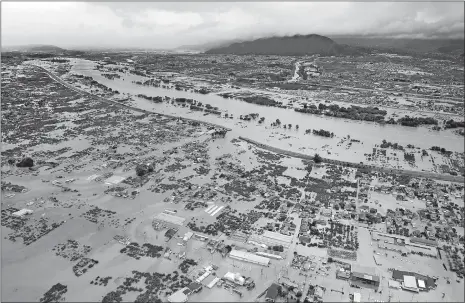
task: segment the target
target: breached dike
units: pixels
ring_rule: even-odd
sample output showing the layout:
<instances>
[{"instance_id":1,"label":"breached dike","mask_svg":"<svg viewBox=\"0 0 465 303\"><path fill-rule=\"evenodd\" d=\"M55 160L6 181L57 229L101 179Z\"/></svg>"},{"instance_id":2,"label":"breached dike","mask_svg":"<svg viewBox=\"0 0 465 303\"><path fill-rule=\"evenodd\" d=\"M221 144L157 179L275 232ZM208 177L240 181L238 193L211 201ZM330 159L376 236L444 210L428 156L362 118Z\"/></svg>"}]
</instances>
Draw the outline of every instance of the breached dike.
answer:
<instances>
[{"instance_id":1,"label":"breached dike","mask_svg":"<svg viewBox=\"0 0 465 303\"><path fill-rule=\"evenodd\" d=\"M381 167L376 166L357 163L353 163L344 161L330 159L321 157L322 161L326 163L362 169L373 170L386 173L395 174L399 174L408 175L412 177L427 178L446 181L461 183L465 183L465 178L462 176L457 176L416 171L409 170L405 170ZM313 161L314 157L309 155L290 151L270 146L245 137L239 136L239 139L249 143L258 147L265 150L284 155L309 161Z\"/></svg>"}]
</instances>

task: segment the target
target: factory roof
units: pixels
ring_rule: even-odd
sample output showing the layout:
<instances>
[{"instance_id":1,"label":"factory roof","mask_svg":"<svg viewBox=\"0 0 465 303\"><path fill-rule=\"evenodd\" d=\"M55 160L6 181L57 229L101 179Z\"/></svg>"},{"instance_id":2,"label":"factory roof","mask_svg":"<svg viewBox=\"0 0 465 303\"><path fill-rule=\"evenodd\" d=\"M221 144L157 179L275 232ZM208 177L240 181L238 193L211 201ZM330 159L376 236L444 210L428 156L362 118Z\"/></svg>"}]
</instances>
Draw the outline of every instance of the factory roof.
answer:
<instances>
[{"instance_id":1,"label":"factory roof","mask_svg":"<svg viewBox=\"0 0 465 303\"><path fill-rule=\"evenodd\" d=\"M270 260L269 258L264 257L253 254L248 252L237 250L232 250L229 255L232 258L250 262L262 265L268 265Z\"/></svg>"}]
</instances>

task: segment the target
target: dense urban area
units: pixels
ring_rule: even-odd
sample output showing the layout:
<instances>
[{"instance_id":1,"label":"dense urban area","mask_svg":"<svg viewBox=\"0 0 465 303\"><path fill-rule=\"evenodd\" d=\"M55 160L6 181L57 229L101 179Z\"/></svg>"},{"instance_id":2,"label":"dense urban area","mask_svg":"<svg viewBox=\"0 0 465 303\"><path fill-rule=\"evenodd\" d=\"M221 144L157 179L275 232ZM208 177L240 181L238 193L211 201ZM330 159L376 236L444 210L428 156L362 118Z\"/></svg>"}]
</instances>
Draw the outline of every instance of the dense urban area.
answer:
<instances>
[{"instance_id":1,"label":"dense urban area","mask_svg":"<svg viewBox=\"0 0 465 303\"><path fill-rule=\"evenodd\" d=\"M1 153L2 301L31 302L198 302L202 301L247 302L464 302L464 58L438 58L382 52L361 56L298 56L205 54L119 51L43 52L2 52L1 85Z\"/></svg>"}]
</instances>

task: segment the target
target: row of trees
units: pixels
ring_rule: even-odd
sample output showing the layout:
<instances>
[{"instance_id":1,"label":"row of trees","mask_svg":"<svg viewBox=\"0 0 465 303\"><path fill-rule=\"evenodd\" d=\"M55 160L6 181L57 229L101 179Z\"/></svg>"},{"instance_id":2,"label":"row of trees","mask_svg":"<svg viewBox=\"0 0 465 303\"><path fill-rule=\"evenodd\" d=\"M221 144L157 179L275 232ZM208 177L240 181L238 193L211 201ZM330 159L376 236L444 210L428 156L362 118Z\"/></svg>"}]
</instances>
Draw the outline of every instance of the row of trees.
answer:
<instances>
[{"instance_id":1,"label":"row of trees","mask_svg":"<svg viewBox=\"0 0 465 303\"><path fill-rule=\"evenodd\" d=\"M281 119L276 119L276 121L271 123L271 126L274 127L281 127L279 126L283 125L283 129L284 128L292 129L292 124L288 123L290 124L282 124L283 123L279 120ZM299 129L299 125L296 124L295 127L296 131L297 130Z\"/></svg>"},{"instance_id":2,"label":"row of trees","mask_svg":"<svg viewBox=\"0 0 465 303\"><path fill-rule=\"evenodd\" d=\"M356 120L376 122L386 124L400 124L404 126L408 126L415 127L421 125L438 125L438 121L431 117L412 117L406 116L398 119L397 121L392 118L385 120L387 112L376 107L362 107L358 106L342 107L336 104L328 105L321 103L318 106L314 105L304 105L303 109L296 108L295 111L305 113L316 114L342 118ZM452 120L448 120L446 126L449 125L449 128L459 127L463 127L463 122L456 122Z\"/></svg>"}]
</instances>

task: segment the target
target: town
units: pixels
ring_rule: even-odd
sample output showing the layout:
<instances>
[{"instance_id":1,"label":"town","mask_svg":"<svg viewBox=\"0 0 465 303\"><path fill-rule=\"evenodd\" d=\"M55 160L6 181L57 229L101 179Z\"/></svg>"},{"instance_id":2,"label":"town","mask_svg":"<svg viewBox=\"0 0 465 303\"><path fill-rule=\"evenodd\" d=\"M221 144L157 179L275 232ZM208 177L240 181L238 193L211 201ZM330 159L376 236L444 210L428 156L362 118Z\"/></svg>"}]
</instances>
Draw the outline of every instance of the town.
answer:
<instances>
[{"instance_id":1,"label":"town","mask_svg":"<svg viewBox=\"0 0 465 303\"><path fill-rule=\"evenodd\" d=\"M464 198L465 192L463 54L414 53L372 48L369 53L285 55L235 53L233 45L201 52L120 50L77 50L34 46L27 50L2 51L1 84L1 154L2 301L15 302L426 302L463 302L465 266ZM299 35L284 39L325 39ZM249 43L261 43L270 37L240 44L245 50ZM340 44L330 48L346 50Z\"/></svg>"}]
</instances>

